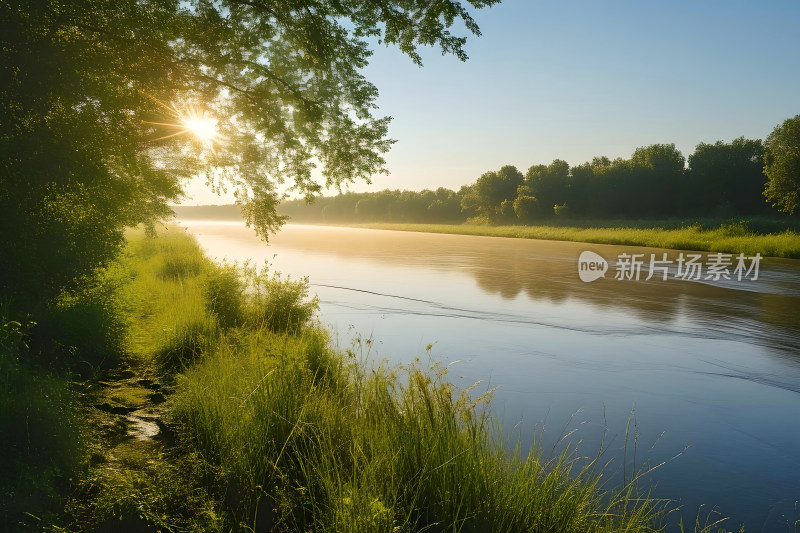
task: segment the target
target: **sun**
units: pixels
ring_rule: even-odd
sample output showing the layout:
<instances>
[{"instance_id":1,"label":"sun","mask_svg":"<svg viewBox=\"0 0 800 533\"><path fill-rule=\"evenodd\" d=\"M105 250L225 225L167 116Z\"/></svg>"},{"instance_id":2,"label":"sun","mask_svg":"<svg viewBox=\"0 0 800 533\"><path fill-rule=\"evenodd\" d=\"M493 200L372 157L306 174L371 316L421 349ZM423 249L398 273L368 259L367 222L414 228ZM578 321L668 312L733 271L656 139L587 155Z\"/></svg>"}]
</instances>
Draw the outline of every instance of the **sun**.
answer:
<instances>
[{"instance_id":1,"label":"sun","mask_svg":"<svg viewBox=\"0 0 800 533\"><path fill-rule=\"evenodd\" d=\"M145 124L153 126L168 128L173 131L156 139L152 139L148 142L155 142L170 138L187 135L191 136L205 148L214 149L215 145L221 143L221 137L218 127L218 120L205 107L197 105L180 105L172 104L168 105L153 97L149 97L167 112L174 122L161 122L141 121Z\"/></svg>"},{"instance_id":2,"label":"sun","mask_svg":"<svg viewBox=\"0 0 800 533\"><path fill-rule=\"evenodd\" d=\"M191 134L204 145L212 145L218 139L219 133L217 129L218 121L205 110L199 110L190 106L179 118L187 133Z\"/></svg>"}]
</instances>

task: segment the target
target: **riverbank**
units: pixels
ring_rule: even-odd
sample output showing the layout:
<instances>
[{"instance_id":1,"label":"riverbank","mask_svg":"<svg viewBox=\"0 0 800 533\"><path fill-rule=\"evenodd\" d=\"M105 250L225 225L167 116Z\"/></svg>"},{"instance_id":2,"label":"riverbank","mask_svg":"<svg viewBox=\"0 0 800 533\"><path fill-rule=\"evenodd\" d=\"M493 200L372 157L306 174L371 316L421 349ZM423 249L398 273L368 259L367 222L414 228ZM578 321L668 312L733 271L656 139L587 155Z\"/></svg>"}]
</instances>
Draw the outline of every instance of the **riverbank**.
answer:
<instances>
[{"instance_id":1,"label":"riverbank","mask_svg":"<svg viewBox=\"0 0 800 533\"><path fill-rule=\"evenodd\" d=\"M305 280L293 281L256 269L213 264L183 229L171 227L155 238L131 231L126 252L113 269L117 280L114 310L125 327L120 364L74 388L83 442L76 453L64 443L51 445L56 452L77 454L62 517L32 517L58 531L234 531L454 531L663 531L671 504L648 497L646 480L637 473L618 486L620 474L602 460L602 449L593 457L577 457L570 449L552 456L535 444L521 443L509 454L489 405L490 395L457 390L447 381L447 368L417 364L399 366L373 365L366 360L372 341L357 338L349 348L337 349L314 318L317 306ZM710 518L686 529L698 532L720 531ZM54 416L64 408L57 403L50 407Z\"/></svg>"},{"instance_id":2,"label":"riverbank","mask_svg":"<svg viewBox=\"0 0 800 533\"><path fill-rule=\"evenodd\" d=\"M764 233L754 230L748 221L721 223L716 227L696 223L689 225L674 227L642 224L637 227L625 226L625 222L606 225L598 224L551 226L546 225L528 226L499 226L460 224L421 224L375 223L342 224L347 226L372 229L516 238L582 242L600 244L655 247L659 248L703 251L753 255L759 253L765 257L800 258L800 233L789 229L772 233Z\"/></svg>"},{"instance_id":3,"label":"riverbank","mask_svg":"<svg viewBox=\"0 0 800 533\"><path fill-rule=\"evenodd\" d=\"M131 281L123 290L130 369L120 379L144 388L151 404L156 391L164 396L156 412L149 408L160 431L146 439L122 434L112 446L96 442L94 463L71 506L71 530L143 526L174 530L225 531L244 527L259 531L518 531L540 529L551 531L660 531L667 512L667 502L649 499L639 478L615 489L603 485L611 473L599 457L581 459L567 452L552 458L536 447L521 446L510 456L498 436L497 422L488 407L488 397L455 390L448 382L445 368L415 364L400 367L370 366L362 355L369 350L369 341L358 341L342 352L333 348L327 333L312 320L316 302L308 297L308 284L246 269L214 265L181 229L170 229L156 240L133 234L121 267Z\"/></svg>"}]
</instances>

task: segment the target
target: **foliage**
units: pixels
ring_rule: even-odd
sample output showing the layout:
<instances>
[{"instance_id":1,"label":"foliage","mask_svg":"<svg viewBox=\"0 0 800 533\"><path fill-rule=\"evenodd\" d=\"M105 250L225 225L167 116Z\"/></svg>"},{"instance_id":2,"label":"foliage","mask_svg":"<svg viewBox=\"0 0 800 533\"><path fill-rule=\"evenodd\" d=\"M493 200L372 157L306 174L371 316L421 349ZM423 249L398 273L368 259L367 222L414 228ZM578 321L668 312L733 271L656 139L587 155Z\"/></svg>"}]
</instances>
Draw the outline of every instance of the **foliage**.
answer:
<instances>
[{"instance_id":1,"label":"foliage","mask_svg":"<svg viewBox=\"0 0 800 533\"><path fill-rule=\"evenodd\" d=\"M348 192L334 196L316 198L312 204L308 204L303 200L291 200L282 202L277 209L280 214L299 221L327 223L354 221L421 222L425 221L444 222L460 222L465 218L462 212L462 198L467 194L466 189L457 192L441 187L436 190L410 191L391 190L363 193Z\"/></svg>"},{"instance_id":2,"label":"foliage","mask_svg":"<svg viewBox=\"0 0 800 533\"><path fill-rule=\"evenodd\" d=\"M77 407L74 396L68 387L67 380L33 364L28 350L29 326L9 319L8 304L0 305L0 448L3 452L0 456L0 521L8 532L40 528L43 523L54 522L61 509L62 495L66 492L69 478L79 465L82 455Z\"/></svg>"},{"instance_id":3,"label":"foliage","mask_svg":"<svg viewBox=\"0 0 800 533\"><path fill-rule=\"evenodd\" d=\"M472 184L463 186L458 192L440 188L436 191L383 191L371 193L349 193L319 198L310 206L299 200L284 202L279 208L281 213L298 221L319 222L457 223L475 219L494 224L522 223L531 224L552 217L555 213L552 206L568 204L572 217L626 219L684 217L709 217L758 216L771 213L761 194L767 182L761 168L761 157L770 157L761 141L740 137L730 142L700 143L688 159L689 167L685 168L686 159L672 144L656 144L637 148L629 159L599 157L573 167L558 158L548 165L539 164L529 167L523 178L514 166L507 165L498 170L484 173ZM778 193L778 181L770 182L766 194L789 202L797 183L783 180L784 192ZM769 161L789 161L774 157Z\"/></svg>"},{"instance_id":4,"label":"foliage","mask_svg":"<svg viewBox=\"0 0 800 533\"><path fill-rule=\"evenodd\" d=\"M258 329L265 327L271 331L280 332L297 332L308 324L318 310L318 297L309 298L308 278L304 278L294 281L289 278L283 279L278 272L270 274L266 268L259 270L252 268L245 270L244 274L247 290L244 306L244 321L247 326Z\"/></svg>"},{"instance_id":5,"label":"foliage","mask_svg":"<svg viewBox=\"0 0 800 533\"><path fill-rule=\"evenodd\" d=\"M517 196L513 203L514 214L519 221L523 223L529 222L538 217L540 212L540 207L538 199L532 195L532 190L526 186L519 186L517 192Z\"/></svg>"},{"instance_id":6,"label":"foliage","mask_svg":"<svg viewBox=\"0 0 800 533\"><path fill-rule=\"evenodd\" d=\"M764 146L761 140L750 140L740 137L729 143L718 141L713 144L700 143L689 157L689 178L692 195L683 200L698 212L703 206L708 212L728 206L734 214L751 214L766 213L769 207L763 200L763 193L766 183L763 168Z\"/></svg>"},{"instance_id":7,"label":"foliage","mask_svg":"<svg viewBox=\"0 0 800 533\"><path fill-rule=\"evenodd\" d=\"M562 204L558 204L554 205L553 210L556 217L563 218L571 218L573 213L571 209L566 202Z\"/></svg>"},{"instance_id":8,"label":"foliage","mask_svg":"<svg viewBox=\"0 0 800 533\"><path fill-rule=\"evenodd\" d=\"M773 206L784 212L792 214L800 207L800 114L785 121L774 129L766 141L766 151L764 155L764 172L769 180L764 194Z\"/></svg>"},{"instance_id":9,"label":"foliage","mask_svg":"<svg viewBox=\"0 0 800 533\"><path fill-rule=\"evenodd\" d=\"M126 274L117 263L113 263L90 276L72 291L62 293L55 301L45 305L40 305L34 315L35 324L30 331L30 353L36 356L40 363L67 370L84 378L97 377L105 370L116 365L124 351L124 338L127 325L117 296L118 290L126 281Z\"/></svg>"},{"instance_id":10,"label":"foliage","mask_svg":"<svg viewBox=\"0 0 800 533\"><path fill-rule=\"evenodd\" d=\"M489 171L480 176L472 188L472 193L462 201L462 207L474 208L478 215L487 218L491 223L511 214L509 210L513 211L513 206L506 207L505 214L502 205L504 201L512 202L516 196L518 187L523 184L523 175L513 166L507 165L496 171Z\"/></svg>"},{"instance_id":11,"label":"foliage","mask_svg":"<svg viewBox=\"0 0 800 533\"><path fill-rule=\"evenodd\" d=\"M563 160L556 159L549 166L543 165L535 165L530 167L526 173L525 178L525 184L531 191L531 195L536 197L543 206L548 206L548 209L558 202L563 202L568 185L569 165Z\"/></svg>"},{"instance_id":12,"label":"foliage","mask_svg":"<svg viewBox=\"0 0 800 533\"><path fill-rule=\"evenodd\" d=\"M0 267L0 294L14 297L15 306L28 311L80 287L97 267L108 264L123 244L123 228L170 216L167 202L180 198L183 181L197 175L205 177L212 190L233 190L247 219L263 236L279 227L283 219L275 213L278 184L288 181L301 194L312 195L321 189L313 174L318 161L325 186L336 186L385 171L383 155L393 142L386 137L389 118L375 116L377 89L360 74L371 54L368 38L395 46L420 64L419 46L435 46L464 60L466 38L450 32L460 24L472 35L480 32L469 11L496 4L498 0L393 1L376 4L354 0L310 2L163 0L34 1L0 3L0 44L5 58L0 67L0 175L4 176L0 196L0 246L4 259ZM192 137L187 125L198 118L216 123L217 139Z\"/></svg>"}]
</instances>

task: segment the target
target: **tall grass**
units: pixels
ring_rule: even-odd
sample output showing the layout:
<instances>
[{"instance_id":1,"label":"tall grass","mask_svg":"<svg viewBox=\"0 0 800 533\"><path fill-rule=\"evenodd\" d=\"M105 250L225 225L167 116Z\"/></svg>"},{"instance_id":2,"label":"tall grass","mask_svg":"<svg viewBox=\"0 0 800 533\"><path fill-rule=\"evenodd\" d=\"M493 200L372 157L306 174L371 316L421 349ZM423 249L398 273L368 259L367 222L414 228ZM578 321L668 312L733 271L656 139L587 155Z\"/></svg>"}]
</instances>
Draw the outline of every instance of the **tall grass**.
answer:
<instances>
[{"instance_id":1,"label":"tall grass","mask_svg":"<svg viewBox=\"0 0 800 533\"><path fill-rule=\"evenodd\" d=\"M535 445L525 454L520 446L510 457L486 408L487 396L474 397L469 391L456 392L446 380L446 372L437 367L426 369L417 364L393 368L382 366L366 370L332 350L320 330L307 330L299 336L258 333L217 345L214 355L183 374L172 412L215 471L239 522L259 530L308 531L655 531L664 515L663 502L639 497L634 482L621 489L603 489L604 471L597 458L580 458L569 452L548 460Z\"/></svg>"},{"instance_id":2,"label":"tall grass","mask_svg":"<svg viewBox=\"0 0 800 533\"><path fill-rule=\"evenodd\" d=\"M316 299L308 297L308 285L302 281L295 282L251 265L216 264L205 257L193 238L177 227L170 227L155 239L133 229L128 235L129 241L123 262L131 281L124 289L123 299L127 304L127 314L131 317L128 340L129 351L165 370L176 371L190 366L203 357L215 343L224 329L240 327L276 331L296 331L310 321L317 307Z\"/></svg>"}]
</instances>

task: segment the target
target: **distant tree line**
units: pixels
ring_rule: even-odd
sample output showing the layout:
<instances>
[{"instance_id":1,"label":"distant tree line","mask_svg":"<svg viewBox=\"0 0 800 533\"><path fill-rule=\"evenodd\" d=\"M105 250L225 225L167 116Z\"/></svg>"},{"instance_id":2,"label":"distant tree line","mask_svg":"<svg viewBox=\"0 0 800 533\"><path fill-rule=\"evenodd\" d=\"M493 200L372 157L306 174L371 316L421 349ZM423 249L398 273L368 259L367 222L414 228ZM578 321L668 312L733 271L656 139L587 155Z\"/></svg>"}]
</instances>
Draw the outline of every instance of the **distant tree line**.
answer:
<instances>
[{"instance_id":1,"label":"distant tree line","mask_svg":"<svg viewBox=\"0 0 800 533\"><path fill-rule=\"evenodd\" d=\"M417 192L393 190L365 193L348 193L318 198L310 206L302 199L282 203L278 211L294 220L312 222L342 222L349 221L380 222L457 223L471 219L491 223L524 224L554 218L636 218L753 216L775 214L775 209L793 214L798 206L798 192L800 188L800 158L793 154L800 138L800 115L779 125L766 141L738 138L729 143L699 144L687 160L674 144L656 144L636 149L629 159L597 157L588 162L573 167L558 158L548 165L532 165L524 174L512 164L484 173L473 184L464 186L458 191L442 188Z\"/></svg>"},{"instance_id":2,"label":"distant tree line","mask_svg":"<svg viewBox=\"0 0 800 533\"><path fill-rule=\"evenodd\" d=\"M316 198L312 205L301 199L283 202L278 208L279 214L289 216L291 220L311 222L344 222L359 221L454 223L465 221L465 216L460 205L469 187L463 187L458 193L447 188L440 188L435 191L425 190L419 192L413 191L388 190L366 193L357 193L349 192L333 196Z\"/></svg>"}]
</instances>

